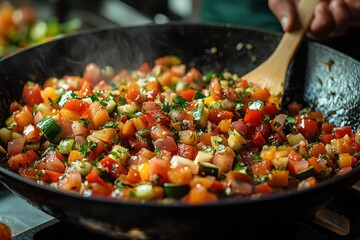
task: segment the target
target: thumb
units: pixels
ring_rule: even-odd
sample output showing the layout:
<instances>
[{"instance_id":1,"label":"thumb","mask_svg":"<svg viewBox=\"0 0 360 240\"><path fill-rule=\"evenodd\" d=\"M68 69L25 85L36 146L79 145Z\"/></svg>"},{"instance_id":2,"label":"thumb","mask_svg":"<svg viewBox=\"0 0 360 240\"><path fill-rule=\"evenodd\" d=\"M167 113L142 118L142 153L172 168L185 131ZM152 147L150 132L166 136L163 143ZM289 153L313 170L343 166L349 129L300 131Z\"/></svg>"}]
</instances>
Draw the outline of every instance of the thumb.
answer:
<instances>
[{"instance_id":1,"label":"thumb","mask_svg":"<svg viewBox=\"0 0 360 240\"><path fill-rule=\"evenodd\" d=\"M294 28L296 16L296 9L295 5L293 1L285 0L268 0L268 5L271 11L272 11L279 21L282 27L283 31L288 32L292 30Z\"/></svg>"}]
</instances>

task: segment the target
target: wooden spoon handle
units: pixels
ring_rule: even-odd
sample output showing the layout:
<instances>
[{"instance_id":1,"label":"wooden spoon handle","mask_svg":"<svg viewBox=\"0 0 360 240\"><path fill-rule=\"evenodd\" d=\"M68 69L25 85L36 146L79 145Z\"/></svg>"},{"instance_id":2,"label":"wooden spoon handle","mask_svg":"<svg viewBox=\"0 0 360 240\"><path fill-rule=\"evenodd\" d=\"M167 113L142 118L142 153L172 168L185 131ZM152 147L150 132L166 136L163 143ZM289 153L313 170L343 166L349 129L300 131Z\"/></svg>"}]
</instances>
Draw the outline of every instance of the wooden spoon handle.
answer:
<instances>
[{"instance_id":1,"label":"wooden spoon handle","mask_svg":"<svg viewBox=\"0 0 360 240\"><path fill-rule=\"evenodd\" d=\"M316 5L321 0L301 0L297 7L297 12L298 16L295 28L296 29L290 32L285 32L281 40L276 49L272 55L273 56L277 55L277 60L276 64L283 64L287 66L289 64L297 50L300 42L303 38L309 27L314 14L314 10Z\"/></svg>"}]
</instances>

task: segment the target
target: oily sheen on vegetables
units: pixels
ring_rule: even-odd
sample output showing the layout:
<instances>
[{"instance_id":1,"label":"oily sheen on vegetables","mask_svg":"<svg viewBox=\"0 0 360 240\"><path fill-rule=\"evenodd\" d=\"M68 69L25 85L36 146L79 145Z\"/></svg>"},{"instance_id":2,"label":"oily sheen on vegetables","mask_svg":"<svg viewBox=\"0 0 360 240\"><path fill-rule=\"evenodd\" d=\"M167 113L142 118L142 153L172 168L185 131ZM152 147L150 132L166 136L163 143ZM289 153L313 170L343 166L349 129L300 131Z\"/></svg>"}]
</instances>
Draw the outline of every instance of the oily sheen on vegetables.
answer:
<instances>
[{"instance_id":1,"label":"oily sheen on vegetables","mask_svg":"<svg viewBox=\"0 0 360 240\"><path fill-rule=\"evenodd\" d=\"M226 198L259 197L273 193L310 188L327 179L348 173L359 163L360 131L352 131L351 126L336 126L327 122L322 114L295 102L288 105L287 109L279 109L281 96L272 96L268 89L257 89L235 73L200 73L196 68L187 68L177 56L165 56L155 60L153 65L145 63L137 69L116 71L110 67L101 68L94 63L89 63L81 76L66 75L60 79L52 77L46 80L42 86L29 80L24 86L21 100L12 102L9 110L11 114L0 131L1 151L5 160L3 164L9 169L40 184L85 196L102 196L125 201L155 201L166 203L177 201L190 204L213 202Z\"/></svg>"}]
</instances>

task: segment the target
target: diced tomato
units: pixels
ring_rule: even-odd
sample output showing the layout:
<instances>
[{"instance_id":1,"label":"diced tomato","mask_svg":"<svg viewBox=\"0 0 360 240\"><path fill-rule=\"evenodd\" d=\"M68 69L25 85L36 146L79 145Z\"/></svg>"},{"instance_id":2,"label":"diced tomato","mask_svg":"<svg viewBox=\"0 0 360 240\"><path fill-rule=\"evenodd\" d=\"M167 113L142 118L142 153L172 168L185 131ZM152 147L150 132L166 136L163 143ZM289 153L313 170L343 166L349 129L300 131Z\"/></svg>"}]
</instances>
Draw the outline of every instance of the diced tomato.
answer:
<instances>
[{"instance_id":1,"label":"diced tomato","mask_svg":"<svg viewBox=\"0 0 360 240\"><path fill-rule=\"evenodd\" d=\"M146 112L154 110L160 111L161 109L161 105L159 103L152 101L146 101L148 102L144 102L142 105L142 109L145 113Z\"/></svg>"},{"instance_id":2,"label":"diced tomato","mask_svg":"<svg viewBox=\"0 0 360 240\"><path fill-rule=\"evenodd\" d=\"M112 184L105 182L101 177L100 179L99 172L95 169L91 171L85 178L89 183L94 183L99 185L103 188L96 189L96 186L92 186L91 189L92 189L92 193L102 195L108 195L114 190L114 186L113 188ZM94 189L95 187L95 191ZM98 190L100 191L97 191Z\"/></svg>"},{"instance_id":3,"label":"diced tomato","mask_svg":"<svg viewBox=\"0 0 360 240\"><path fill-rule=\"evenodd\" d=\"M296 123L296 127L299 132L307 139L310 140L314 138L318 132L318 125L316 121L311 119L299 119Z\"/></svg>"},{"instance_id":4,"label":"diced tomato","mask_svg":"<svg viewBox=\"0 0 360 240\"><path fill-rule=\"evenodd\" d=\"M37 84L32 82L29 82L25 84L23 88L22 97L23 101L30 107L32 107L36 104L42 103L43 101L43 99L41 95L41 89L40 85Z\"/></svg>"},{"instance_id":5,"label":"diced tomato","mask_svg":"<svg viewBox=\"0 0 360 240\"><path fill-rule=\"evenodd\" d=\"M170 166L170 162L169 160L161 159L160 158L156 156L157 157L153 157L149 162L149 174L150 178L155 175L160 176L164 182L165 181L168 179L168 173Z\"/></svg>"},{"instance_id":6,"label":"diced tomato","mask_svg":"<svg viewBox=\"0 0 360 240\"><path fill-rule=\"evenodd\" d=\"M209 189L209 191L210 191L216 194L220 194L225 190L225 186L219 181L215 179L212 183Z\"/></svg>"},{"instance_id":7,"label":"diced tomato","mask_svg":"<svg viewBox=\"0 0 360 240\"><path fill-rule=\"evenodd\" d=\"M225 173L231 170L234 161L235 155L234 151L229 147L226 147L225 150L215 152L214 157L213 155L212 163L218 166L220 170L221 173Z\"/></svg>"},{"instance_id":8,"label":"diced tomato","mask_svg":"<svg viewBox=\"0 0 360 240\"><path fill-rule=\"evenodd\" d=\"M89 157L90 160L95 160L100 154L104 152L108 152L111 146L107 143L103 141L99 140L96 143L96 147L92 149L90 154Z\"/></svg>"},{"instance_id":9,"label":"diced tomato","mask_svg":"<svg viewBox=\"0 0 360 240\"><path fill-rule=\"evenodd\" d=\"M319 173L323 170L326 169L327 165L327 161L324 159L319 158L315 157L312 157L306 160L309 162L310 166L313 166L315 171L315 173Z\"/></svg>"},{"instance_id":10,"label":"diced tomato","mask_svg":"<svg viewBox=\"0 0 360 240\"><path fill-rule=\"evenodd\" d=\"M158 110L152 110L145 113L145 115L146 119L148 123L149 128L150 128L156 124L159 124L167 126L169 125L169 119L162 111Z\"/></svg>"},{"instance_id":11,"label":"diced tomato","mask_svg":"<svg viewBox=\"0 0 360 240\"><path fill-rule=\"evenodd\" d=\"M342 127L338 127L334 129L335 131L334 130L334 135L335 139L343 138L346 135L351 136L352 132L351 126L346 126Z\"/></svg>"},{"instance_id":12,"label":"diced tomato","mask_svg":"<svg viewBox=\"0 0 360 240\"><path fill-rule=\"evenodd\" d=\"M22 105L15 100L11 102L9 109L9 113L11 114L16 111L20 110L22 107Z\"/></svg>"},{"instance_id":13,"label":"diced tomato","mask_svg":"<svg viewBox=\"0 0 360 240\"><path fill-rule=\"evenodd\" d=\"M303 108L302 104L295 102L291 102L293 103L290 103L287 107L289 111L289 114L292 116L298 115L300 110Z\"/></svg>"},{"instance_id":14,"label":"diced tomato","mask_svg":"<svg viewBox=\"0 0 360 240\"><path fill-rule=\"evenodd\" d=\"M171 66L170 72L174 75L178 77L180 77L184 75L185 75L186 67L184 64L179 64L181 65L175 65ZM186 76L185 77L186 79Z\"/></svg>"},{"instance_id":15,"label":"diced tomato","mask_svg":"<svg viewBox=\"0 0 360 240\"><path fill-rule=\"evenodd\" d=\"M8 164L9 169L13 171L18 171L20 167L21 168L25 168L29 167L37 160L39 160L39 157L34 150L29 150L23 153L19 153L10 157L7 164Z\"/></svg>"},{"instance_id":16,"label":"diced tomato","mask_svg":"<svg viewBox=\"0 0 360 240\"><path fill-rule=\"evenodd\" d=\"M175 141L172 137L168 136L167 137L160 139L155 140L153 143L154 147L155 147L161 150L166 150L170 152L175 153L178 151L178 147Z\"/></svg>"},{"instance_id":17,"label":"diced tomato","mask_svg":"<svg viewBox=\"0 0 360 240\"><path fill-rule=\"evenodd\" d=\"M319 139L322 143L326 144L330 144L332 139L333 139L333 134L329 133L323 133L325 134L320 134Z\"/></svg>"},{"instance_id":18,"label":"diced tomato","mask_svg":"<svg viewBox=\"0 0 360 240\"><path fill-rule=\"evenodd\" d=\"M247 87L248 89L249 84L247 80L242 80L239 82L237 82L236 87L238 88L242 88L244 91Z\"/></svg>"},{"instance_id":19,"label":"diced tomato","mask_svg":"<svg viewBox=\"0 0 360 240\"><path fill-rule=\"evenodd\" d=\"M138 71L139 71L145 74L150 72L150 65L147 63L145 63L141 65L138 69Z\"/></svg>"},{"instance_id":20,"label":"diced tomato","mask_svg":"<svg viewBox=\"0 0 360 240\"><path fill-rule=\"evenodd\" d=\"M290 172L293 176L295 176L302 171L308 168L309 166L309 162L307 160L303 159L299 160L301 161L291 159L289 158L287 167Z\"/></svg>"},{"instance_id":21,"label":"diced tomato","mask_svg":"<svg viewBox=\"0 0 360 240\"><path fill-rule=\"evenodd\" d=\"M43 173L42 175L41 173L41 178L38 180L40 180L47 183L57 182L58 181L60 176L62 176L62 173L60 173L53 171L45 169Z\"/></svg>"},{"instance_id":22,"label":"diced tomato","mask_svg":"<svg viewBox=\"0 0 360 240\"><path fill-rule=\"evenodd\" d=\"M33 181L37 181L39 177L39 172L40 174L41 169L37 169L30 167L27 168L23 167L21 169L20 167L18 171L19 175L20 175ZM41 177L41 174L40 175Z\"/></svg>"},{"instance_id":23,"label":"diced tomato","mask_svg":"<svg viewBox=\"0 0 360 240\"><path fill-rule=\"evenodd\" d=\"M255 176L260 176L265 175L269 173L271 169L271 162L272 161L263 159L263 160L256 162L254 162L251 168Z\"/></svg>"},{"instance_id":24,"label":"diced tomato","mask_svg":"<svg viewBox=\"0 0 360 240\"><path fill-rule=\"evenodd\" d=\"M333 129L335 128L335 125L330 123L324 122L321 127L322 132L330 134L331 133L333 133Z\"/></svg>"},{"instance_id":25,"label":"diced tomato","mask_svg":"<svg viewBox=\"0 0 360 240\"><path fill-rule=\"evenodd\" d=\"M146 138L139 136L134 137L136 138L129 138L129 143L131 147L132 148L137 151L141 150L143 148L150 148L150 143Z\"/></svg>"},{"instance_id":26,"label":"diced tomato","mask_svg":"<svg viewBox=\"0 0 360 240\"><path fill-rule=\"evenodd\" d=\"M82 97L80 98L93 94L92 87L91 88L91 83L88 81L86 80L84 78L80 84L80 89L78 93L79 97Z\"/></svg>"},{"instance_id":27,"label":"diced tomato","mask_svg":"<svg viewBox=\"0 0 360 240\"><path fill-rule=\"evenodd\" d=\"M210 95L215 101L218 100L223 99L222 87L221 86L218 79L216 78L214 78L211 82L209 86L210 94Z\"/></svg>"},{"instance_id":28,"label":"diced tomato","mask_svg":"<svg viewBox=\"0 0 360 240\"><path fill-rule=\"evenodd\" d=\"M265 145L266 143L266 142L262 134L260 133L262 132L258 132L256 131L252 139L251 140L251 144L253 144L255 146L261 147Z\"/></svg>"},{"instance_id":29,"label":"diced tomato","mask_svg":"<svg viewBox=\"0 0 360 240\"><path fill-rule=\"evenodd\" d=\"M141 179L140 172L136 169L132 167L130 167L127 175L127 180L132 183L137 183L141 181Z\"/></svg>"},{"instance_id":30,"label":"diced tomato","mask_svg":"<svg viewBox=\"0 0 360 240\"><path fill-rule=\"evenodd\" d=\"M196 156L198 151L196 146L194 146L186 144L178 144L178 150L177 154L181 156L192 160L195 159Z\"/></svg>"},{"instance_id":31,"label":"diced tomato","mask_svg":"<svg viewBox=\"0 0 360 240\"><path fill-rule=\"evenodd\" d=\"M262 183L258 185L256 185L254 192L260 194L264 194L271 193L273 192L273 188L271 186L270 187L268 183Z\"/></svg>"},{"instance_id":32,"label":"diced tomato","mask_svg":"<svg viewBox=\"0 0 360 240\"><path fill-rule=\"evenodd\" d=\"M210 107L209 112L208 120L216 124L219 124L221 120L228 119L232 119L233 115L234 115L233 112L219 109L211 108Z\"/></svg>"},{"instance_id":33,"label":"diced tomato","mask_svg":"<svg viewBox=\"0 0 360 240\"><path fill-rule=\"evenodd\" d=\"M161 84L157 81L149 81L146 83L145 90L147 91L146 95L146 99L149 100L156 100L157 97L162 91L163 90Z\"/></svg>"},{"instance_id":34,"label":"diced tomato","mask_svg":"<svg viewBox=\"0 0 360 240\"><path fill-rule=\"evenodd\" d=\"M302 156L300 154L293 150L291 150L288 155L289 160L299 161L302 160Z\"/></svg>"},{"instance_id":35,"label":"diced tomato","mask_svg":"<svg viewBox=\"0 0 360 240\"><path fill-rule=\"evenodd\" d=\"M135 82L131 82L129 86L128 87L127 93L125 94L125 98L128 103L133 103L138 104L142 103L144 99L140 92L140 88L138 84Z\"/></svg>"},{"instance_id":36,"label":"diced tomato","mask_svg":"<svg viewBox=\"0 0 360 240\"><path fill-rule=\"evenodd\" d=\"M244 121L246 123L254 127L259 127L264 117L264 113L262 111L258 110L256 110L248 109L245 114Z\"/></svg>"},{"instance_id":37,"label":"diced tomato","mask_svg":"<svg viewBox=\"0 0 360 240\"><path fill-rule=\"evenodd\" d=\"M104 180L100 178L99 173L96 169L94 169L87 175L86 175L85 179L90 183L97 183L101 185L104 184Z\"/></svg>"},{"instance_id":38,"label":"diced tomato","mask_svg":"<svg viewBox=\"0 0 360 240\"><path fill-rule=\"evenodd\" d=\"M97 64L93 63L90 63L86 65L83 75L83 80L84 80L90 83L92 87L93 87L99 83L102 79L101 73L101 69Z\"/></svg>"},{"instance_id":39,"label":"diced tomato","mask_svg":"<svg viewBox=\"0 0 360 240\"><path fill-rule=\"evenodd\" d=\"M244 120L239 119L238 121L234 122L233 121L230 125L230 129L232 130L236 130L239 133L244 136L246 136L249 127L242 121Z\"/></svg>"},{"instance_id":40,"label":"diced tomato","mask_svg":"<svg viewBox=\"0 0 360 240\"><path fill-rule=\"evenodd\" d=\"M80 115L82 115L88 110L89 106L90 106L88 102L83 101L79 99L68 98L64 106L62 107L65 109L73 111Z\"/></svg>"},{"instance_id":41,"label":"diced tomato","mask_svg":"<svg viewBox=\"0 0 360 240\"><path fill-rule=\"evenodd\" d=\"M238 98L237 94L234 88L227 88L225 92L226 98L230 100L231 101L236 101Z\"/></svg>"},{"instance_id":42,"label":"diced tomato","mask_svg":"<svg viewBox=\"0 0 360 240\"><path fill-rule=\"evenodd\" d=\"M159 124L152 127L151 130L150 135L153 140L157 140L158 139L168 137L166 136L174 137L174 133L167 127Z\"/></svg>"},{"instance_id":43,"label":"diced tomato","mask_svg":"<svg viewBox=\"0 0 360 240\"><path fill-rule=\"evenodd\" d=\"M105 156L104 158L99 161L99 162L103 167L107 169L110 174L115 178L118 178L120 175L125 173L126 171L126 170L121 163L116 161L110 157L109 156Z\"/></svg>"},{"instance_id":44,"label":"diced tomato","mask_svg":"<svg viewBox=\"0 0 360 240\"><path fill-rule=\"evenodd\" d=\"M251 184L255 183L253 177L247 174L242 173L237 171L231 171L226 175L226 179L224 179L228 182L235 180L237 180Z\"/></svg>"},{"instance_id":45,"label":"diced tomato","mask_svg":"<svg viewBox=\"0 0 360 240\"><path fill-rule=\"evenodd\" d=\"M31 112L26 106L25 106L14 115L14 121L16 122L18 129L18 130L22 132L24 130L25 126L30 125L28 124L33 124L33 116Z\"/></svg>"},{"instance_id":46,"label":"diced tomato","mask_svg":"<svg viewBox=\"0 0 360 240\"><path fill-rule=\"evenodd\" d=\"M191 89L187 89L180 92L181 97L182 97L187 101L192 101L196 93L196 91Z\"/></svg>"},{"instance_id":47,"label":"diced tomato","mask_svg":"<svg viewBox=\"0 0 360 240\"><path fill-rule=\"evenodd\" d=\"M273 116L277 114L279 110L278 111L278 107L274 104L266 104L263 109L264 113L270 116Z\"/></svg>"}]
</instances>

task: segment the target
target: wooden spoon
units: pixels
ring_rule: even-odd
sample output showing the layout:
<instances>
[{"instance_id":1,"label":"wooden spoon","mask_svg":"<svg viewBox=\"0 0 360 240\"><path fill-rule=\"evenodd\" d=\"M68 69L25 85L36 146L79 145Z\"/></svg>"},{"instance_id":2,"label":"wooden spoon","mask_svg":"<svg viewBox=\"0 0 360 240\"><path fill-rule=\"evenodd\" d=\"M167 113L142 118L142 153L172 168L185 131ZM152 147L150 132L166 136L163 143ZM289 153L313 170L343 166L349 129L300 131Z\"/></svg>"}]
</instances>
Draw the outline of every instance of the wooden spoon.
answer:
<instances>
[{"instance_id":1,"label":"wooden spoon","mask_svg":"<svg viewBox=\"0 0 360 240\"><path fill-rule=\"evenodd\" d=\"M314 12L315 5L321 0L301 0L297 7L298 21L295 30L291 32L285 32L276 49L268 59L256 68L243 76L241 78L258 87L263 88L268 88L272 94L281 96L283 93L284 84L288 67L293 57L297 51L306 32L310 25Z\"/></svg>"}]
</instances>

